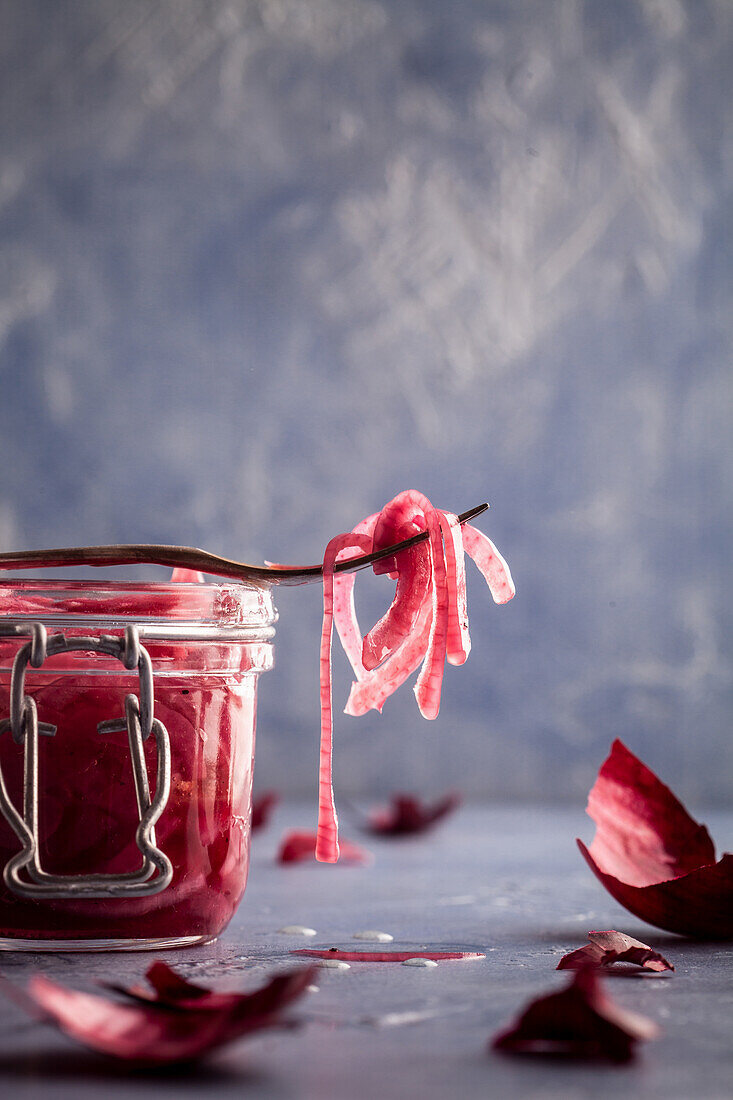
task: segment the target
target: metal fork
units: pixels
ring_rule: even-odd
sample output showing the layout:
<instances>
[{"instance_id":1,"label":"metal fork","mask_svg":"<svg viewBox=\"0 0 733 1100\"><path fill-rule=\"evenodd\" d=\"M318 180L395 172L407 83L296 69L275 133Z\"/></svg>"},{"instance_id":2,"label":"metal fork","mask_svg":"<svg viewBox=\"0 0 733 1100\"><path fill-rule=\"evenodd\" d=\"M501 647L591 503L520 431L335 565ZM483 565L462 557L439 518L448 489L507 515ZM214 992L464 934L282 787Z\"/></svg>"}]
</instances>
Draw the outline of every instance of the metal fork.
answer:
<instances>
[{"instance_id":1,"label":"metal fork","mask_svg":"<svg viewBox=\"0 0 733 1100\"><path fill-rule=\"evenodd\" d=\"M111 545L0 552L0 570L21 570L83 565L97 567L144 564L186 568L222 577L258 584L293 586L318 581L322 579L322 565L295 567L250 565L232 560L192 547L154 544L115 544ZM376 552L339 562L335 566L335 573L351 572L365 568L378 560L414 546L428 537L426 530L400 542ZM490 507L485 502L457 516L461 524L474 519Z\"/></svg>"}]
</instances>

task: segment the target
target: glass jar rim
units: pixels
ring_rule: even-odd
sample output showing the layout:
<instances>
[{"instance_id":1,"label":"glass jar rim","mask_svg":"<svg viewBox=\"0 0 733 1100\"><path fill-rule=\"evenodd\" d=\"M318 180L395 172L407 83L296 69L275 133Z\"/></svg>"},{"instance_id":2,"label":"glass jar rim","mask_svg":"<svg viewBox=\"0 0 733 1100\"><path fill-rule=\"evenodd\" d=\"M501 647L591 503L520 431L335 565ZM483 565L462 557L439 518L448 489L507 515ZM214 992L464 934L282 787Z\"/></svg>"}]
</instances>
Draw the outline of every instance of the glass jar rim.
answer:
<instances>
[{"instance_id":1,"label":"glass jar rim","mask_svg":"<svg viewBox=\"0 0 733 1100\"><path fill-rule=\"evenodd\" d=\"M138 627L140 637L155 640L267 641L273 636L277 615L268 586L249 585L236 582L161 582L13 579L0 583L0 618L9 625L39 621L52 628L106 630L119 630L132 623Z\"/></svg>"}]
</instances>

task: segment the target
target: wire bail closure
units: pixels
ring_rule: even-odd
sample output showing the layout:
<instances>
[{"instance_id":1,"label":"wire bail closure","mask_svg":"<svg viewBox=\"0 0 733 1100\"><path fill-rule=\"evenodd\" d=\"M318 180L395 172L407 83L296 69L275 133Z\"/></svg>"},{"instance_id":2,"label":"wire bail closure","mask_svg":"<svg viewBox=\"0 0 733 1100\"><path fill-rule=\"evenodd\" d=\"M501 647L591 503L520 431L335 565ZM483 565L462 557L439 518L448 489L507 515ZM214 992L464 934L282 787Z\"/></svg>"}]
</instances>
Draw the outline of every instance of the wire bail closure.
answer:
<instances>
[{"instance_id":1,"label":"wire bail closure","mask_svg":"<svg viewBox=\"0 0 733 1100\"><path fill-rule=\"evenodd\" d=\"M18 896L32 898L75 898L141 897L161 893L170 883L174 872L169 858L157 847L155 825L166 805L170 791L171 766L169 737L164 724L154 717L152 661L148 652L140 643L137 628L128 624L122 637L107 635L76 637L58 633L49 637L41 622L26 625L0 624L0 637L31 637L17 652L12 669L10 693L10 717L0 721L0 736L9 731L16 744L25 744L23 807L22 815L10 799L0 766L0 810L22 844L22 850L10 859L2 872L6 887ZM99 734L127 731L139 820L134 838L143 858L139 871L114 874L58 875L45 872L40 864L38 818L38 777L39 735L55 736L57 727L39 720L35 701L25 693L26 667L40 668L48 657L71 651L95 652L116 658L130 671L137 669L139 680L139 698L130 693L125 698L125 717L98 723ZM154 795L151 799L143 742L152 734L157 746L157 775Z\"/></svg>"}]
</instances>

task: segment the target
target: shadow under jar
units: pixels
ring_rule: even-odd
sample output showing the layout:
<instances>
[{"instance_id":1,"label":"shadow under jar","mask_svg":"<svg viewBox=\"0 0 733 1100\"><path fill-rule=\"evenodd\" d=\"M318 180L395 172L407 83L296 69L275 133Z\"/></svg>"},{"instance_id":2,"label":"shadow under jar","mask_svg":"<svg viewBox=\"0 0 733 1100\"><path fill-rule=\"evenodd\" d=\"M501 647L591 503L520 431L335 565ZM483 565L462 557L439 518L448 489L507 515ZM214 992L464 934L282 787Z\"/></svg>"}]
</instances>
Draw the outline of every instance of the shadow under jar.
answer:
<instances>
[{"instance_id":1,"label":"shadow under jar","mask_svg":"<svg viewBox=\"0 0 733 1100\"><path fill-rule=\"evenodd\" d=\"M209 942L225 928L242 897L248 873L258 674L272 668L275 612L268 590L237 584L158 584L10 581L0 585L0 950L141 950Z\"/></svg>"}]
</instances>

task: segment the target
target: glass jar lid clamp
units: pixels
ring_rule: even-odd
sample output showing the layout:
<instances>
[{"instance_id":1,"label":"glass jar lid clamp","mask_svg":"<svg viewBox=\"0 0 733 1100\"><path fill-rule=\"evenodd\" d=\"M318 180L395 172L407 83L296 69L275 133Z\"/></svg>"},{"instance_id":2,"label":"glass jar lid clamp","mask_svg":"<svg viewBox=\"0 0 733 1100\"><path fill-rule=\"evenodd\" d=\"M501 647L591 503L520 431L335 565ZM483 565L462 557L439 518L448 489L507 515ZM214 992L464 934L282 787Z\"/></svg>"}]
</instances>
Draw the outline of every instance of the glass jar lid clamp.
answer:
<instances>
[{"instance_id":1,"label":"glass jar lid clamp","mask_svg":"<svg viewBox=\"0 0 733 1100\"><path fill-rule=\"evenodd\" d=\"M167 729L154 715L152 663L148 652L140 642L136 625L126 625L123 636L69 637L60 632L50 636L41 622L22 624L0 624L0 637L31 637L15 655L10 686L10 717L0 721L0 735L10 732L16 744L24 744L24 782L22 815L11 800L0 767L0 810L22 844L22 850L7 862L2 875L7 887L17 895L34 898L97 897L140 897L159 893L170 884L173 872L170 860L156 845L155 826L169 798L171 773L170 747ZM39 721L35 701L25 693L25 675L28 664L39 669L48 657L73 650L98 653L117 658L128 671L137 670L139 677L139 699L133 693L125 697L125 717L98 723L99 734L127 731L139 819L134 841L144 857L138 871L114 874L58 875L45 872L40 864L38 822L38 762L39 734L54 736L57 727ZM157 773L155 795L151 798L143 745L152 732L157 747Z\"/></svg>"}]
</instances>

